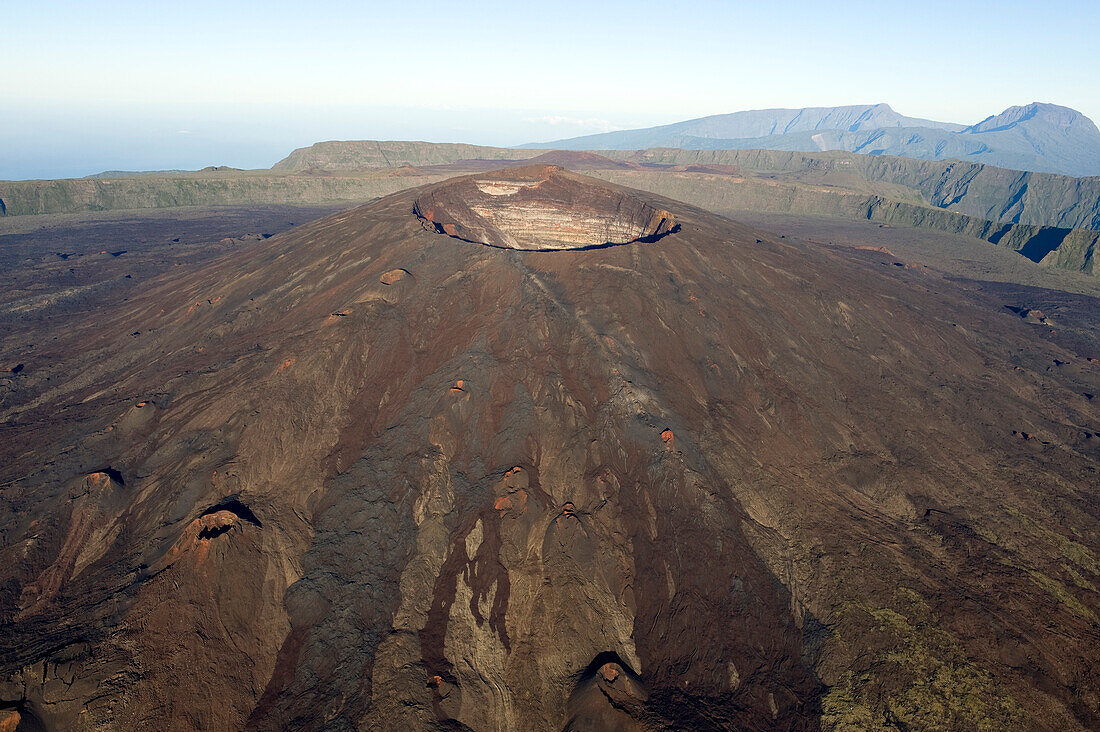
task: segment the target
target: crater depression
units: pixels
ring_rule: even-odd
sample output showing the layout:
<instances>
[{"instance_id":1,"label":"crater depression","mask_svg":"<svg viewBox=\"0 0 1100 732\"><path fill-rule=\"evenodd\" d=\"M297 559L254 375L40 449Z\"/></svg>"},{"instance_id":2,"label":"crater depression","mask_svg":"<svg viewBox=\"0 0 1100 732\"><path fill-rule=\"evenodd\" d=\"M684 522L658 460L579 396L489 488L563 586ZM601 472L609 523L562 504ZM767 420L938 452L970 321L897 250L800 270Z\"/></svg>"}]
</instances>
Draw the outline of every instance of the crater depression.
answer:
<instances>
[{"instance_id":1,"label":"crater depression","mask_svg":"<svg viewBox=\"0 0 1100 732\"><path fill-rule=\"evenodd\" d=\"M615 186L599 183L556 166L540 165L502 170L455 179L431 187L415 200L414 212L427 229L463 240L495 247L534 251L584 249L636 242L652 242L679 229L672 214L647 204Z\"/></svg>"}]
</instances>

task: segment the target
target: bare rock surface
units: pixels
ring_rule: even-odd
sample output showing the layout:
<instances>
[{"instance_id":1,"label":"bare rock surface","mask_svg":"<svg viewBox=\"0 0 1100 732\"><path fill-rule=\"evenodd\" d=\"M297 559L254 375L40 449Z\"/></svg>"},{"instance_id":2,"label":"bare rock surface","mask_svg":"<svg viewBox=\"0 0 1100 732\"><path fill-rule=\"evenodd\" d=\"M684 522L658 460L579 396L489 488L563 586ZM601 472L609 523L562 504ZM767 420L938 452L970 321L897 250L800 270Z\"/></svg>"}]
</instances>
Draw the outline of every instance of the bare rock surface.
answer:
<instances>
[{"instance_id":1,"label":"bare rock surface","mask_svg":"<svg viewBox=\"0 0 1100 732\"><path fill-rule=\"evenodd\" d=\"M398 194L300 226L178 274L160 276L112 307L69 319L27 357L0 350L0 363L25 363L0 405L0 723L23 729L354 729L531 730L1095 729L1100 723L1100 534L1100 399L1095 340L1068 349L1011 310L978 303L969 289L918 268L884 266L878 253L833 250L771 235L689 206L550 168L479 175ZM560 243L569 204L584 221L622 210L633 244L561 251L525 251L508 245ZM506 200L555 210L528 233L511 226ZM441 235L434 224L463 226L470 236ZM1057 321L1070 319L1044 302L1027 300ZM679 230L645 242L671 219Z\"/></svg>"}]
</instances>

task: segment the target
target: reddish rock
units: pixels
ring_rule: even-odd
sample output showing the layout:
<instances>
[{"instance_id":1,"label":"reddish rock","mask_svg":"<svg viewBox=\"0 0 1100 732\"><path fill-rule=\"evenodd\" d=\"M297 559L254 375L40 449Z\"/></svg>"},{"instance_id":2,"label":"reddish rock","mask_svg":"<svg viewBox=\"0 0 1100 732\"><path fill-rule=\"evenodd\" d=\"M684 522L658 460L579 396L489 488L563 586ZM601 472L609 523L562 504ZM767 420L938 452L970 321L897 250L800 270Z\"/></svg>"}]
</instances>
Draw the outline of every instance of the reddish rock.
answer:
<instances>
[{"instance_id":1,"label":"reddish rock","mask_svg":"<svg viewBox=\"0 0 1100 732\"><path fill-rule=\"evenodd\" d=\"M196 520L196 524L199 528L199 539L207 541L222 530L232 526L239 521L238 517L230 511L226 510L220 510L211 514L205 515Z\"/></svg>"},{"instance_id":2,"label":"reddish rock","mask_svg":"<svg viewBox=\"0 0 1100 732\"><path fill-rule=\"evenodd\" d=\"M661 438L664 443L671 445L674 440L674 435L671 429L667 428L661 432Z\"/></svg>"},{"instance_id":3,"label":"reddish rock","mask_svg":"<svg viewBox=\"0 0 1100 732\"><path fill-rule=\"evenodd\" d=\"M100 489L108 487L112 480L111 476L105 472L95 472L88 475L86 479L90 487Z\"/></svg>"},{"instance_id":4,"label":"reddish rock","mask_svg":"<svg viewBox=\"0 0 1100 732\"><path fill-rule=\"evenodd\" d=\"M407 270L400 268L387 271L378 278L380 282L385 285L392 285L411 276Z\"/></svg>"},{"instance_id":5,"label":"reddish rock","mask_svg":"<svg viewBox=\"0 0 1100 732\"><path fill-rule=\"evenodd\" d=\"M494 503L494 509L501 512L503 514L512 511L521 515L526 512L527 502L527 492L523 490L518 490L504 496L498 497Z\"/></svg>"},{"instance_id":6,"label":"reddish rock","mask_svg":"<svg viewBox=\"0 0 1100 732\"><path fill-rule=\"evenodd\" d=\"M332 323L347 317L353 312L350 308L331 313L326 319L326 323Z\"/></svg>"},{"instance_id":7,"label":"reddish rock","mask_svg":"<svg viewBox=\"0 0 1100 732\"><path fill-rule=\"evenodd\" d=\"M617 663L605 663L600 667L599 672L600 676L607 682L614 683L621 673L621 669Z\"/></svg>"},{"instance_id":8,"label":"reddish rock","mask_svg":"<svg viewBox=\"0 0 1100 732\"><path fill-rule=\"evenodd\" d=\"M21 719L20 713L16 710L9 710L5 711L0 711L0 732L16 732L19 727Z\"/></svg>"},{"instance_id":9,"label":"reddish rock","mask_svg":"<svg viewBox=\"0 0 1100 732\"><path fill-rule=\"evenodd\" d=\"M876 252L888 255L892 257L897 256L890 250L884 246L861 245L853 247L855 250Z\"/></svg>"}]
</instances>

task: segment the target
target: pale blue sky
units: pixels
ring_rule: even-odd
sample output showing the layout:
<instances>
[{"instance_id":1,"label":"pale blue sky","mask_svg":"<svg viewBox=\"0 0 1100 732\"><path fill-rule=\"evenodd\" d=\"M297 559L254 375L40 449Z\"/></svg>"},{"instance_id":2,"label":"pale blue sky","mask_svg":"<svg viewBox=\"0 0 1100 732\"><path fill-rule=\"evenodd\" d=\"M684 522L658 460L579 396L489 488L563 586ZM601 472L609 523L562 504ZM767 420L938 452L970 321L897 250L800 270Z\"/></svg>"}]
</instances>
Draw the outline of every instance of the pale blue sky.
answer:
<instances>
[{"instance_id":1,"label":"pale blue sky","mask_svg":"<svg viewBox=\"0 0 1100 732\"><path fill-rule=\"evenodd\" d=\"M7 3L0 16L0 178L77 176L108 169L194 168L212 164L266 168L294 148L324 139L417 139L509 145L748 109L888 102L902 114L970 124L1013 104L1043 101L1069 106L1100 120L1100 64L1093 49L1100 34L1100 9L1095 2L1056 0L1045 2L786 2L611 2L481 3L259 2L51 2Z\"/></svg>"}]
</instances>

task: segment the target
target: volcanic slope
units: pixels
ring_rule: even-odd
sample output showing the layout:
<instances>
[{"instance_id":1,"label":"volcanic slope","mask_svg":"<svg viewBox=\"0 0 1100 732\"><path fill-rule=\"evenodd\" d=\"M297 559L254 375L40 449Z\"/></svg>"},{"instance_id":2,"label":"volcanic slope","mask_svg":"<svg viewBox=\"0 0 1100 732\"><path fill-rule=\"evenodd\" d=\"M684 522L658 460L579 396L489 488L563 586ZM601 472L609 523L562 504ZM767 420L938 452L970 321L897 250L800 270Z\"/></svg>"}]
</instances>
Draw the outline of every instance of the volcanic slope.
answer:
<instances>
[{"instance_id":1,"label":"volcanic slope","mask_svg":"<svg viewBox=\"0 0 1100 732\"><path fill-rule=\"evenodd\" d=\"M0 410L0 722L49 729L818 729L1094 729L1100 724L1097 497L1100 434L1096 356L1042 341L1016 312L990 313L953 284L874 252L846 253L787 241L676 202L549 167L482 174L397 194L305 225L132 296L111 313L69 323L8 374ZM508 224L502 201L520 194L533 222L515 243L545 242L561 226L578 247L610 230L627 244L561 251L527 251L464 241L414 213L431 200L458 223L481 207ZM4 340L3 363L23 358ZM591 204L572 217L566 200Z\"/></svg>"}]
</instances>

